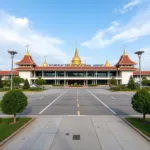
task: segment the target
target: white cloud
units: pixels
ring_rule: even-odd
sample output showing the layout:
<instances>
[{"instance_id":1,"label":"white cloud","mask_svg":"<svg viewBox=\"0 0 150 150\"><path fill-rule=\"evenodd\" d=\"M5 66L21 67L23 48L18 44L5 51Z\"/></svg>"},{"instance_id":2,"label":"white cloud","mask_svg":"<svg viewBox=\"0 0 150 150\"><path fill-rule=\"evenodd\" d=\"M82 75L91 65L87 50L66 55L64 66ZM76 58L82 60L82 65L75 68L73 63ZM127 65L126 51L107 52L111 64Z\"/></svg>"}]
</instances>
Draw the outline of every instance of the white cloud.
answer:
<instances>
[{"instance_id":1,"label":"white cloud","mask_svg":"<svg viewBox=\"0 0 150 150\"><path fill-rule=\"evenodd\" d=\"M141 17L141 13L138 13L135 17L130 20L130 22L124 25L118 24L120 23L115 23L113 22L111 26L103 30L98 31L95 36L94 36L89 40L86 41L81 44L82 45L91 49L97 49L106 47L106 46L111 44L117 41L122 41L122 43L130 42L134 42L135 41L141 37L143 36L150 35L150 20L149 15L150 11L148 10L144 12L143 10L142 15Z\"/></svg>"},{"instance_id":2,"label":"white cloud","mask_svg":"<svg viewBox=\"0 0 150 150\"><path fill-rule=\"evenodd\" d=\"M64 41L56 37L45 36L31 28L31 21L27 18L17 18L16 16L12 16L3 12L0 12L0 49L1 53L0 58L1 62L3 62L0 66L1 69L6 68L8 68L9 64L9 56L7 52L7 50L13 49L17 51L18 53L19 54L14 57L18 60L21 59L21 58L25 52L25 47L27 44L30 45L29 50L36 62L37 63L41 63L44 59L45 54L49 63L64 63L67 58L67 55L62 51L60 47L64 42ZM6 65L6 61L7 59L7 63Z\"/></svg>"},{"instance_id":3,"label":"white cloud","mask_svg":"<svg viewBox=\"0 0 150 150\"><path fill-rule=\"evenodd\" d=\"M134 7L139 4L140 4L141 0L133 0L123 6L121 10L120 11L121 13L125 13L128 12L128 11L133 9L133 7Z\"/></svg>"}]
</instances>

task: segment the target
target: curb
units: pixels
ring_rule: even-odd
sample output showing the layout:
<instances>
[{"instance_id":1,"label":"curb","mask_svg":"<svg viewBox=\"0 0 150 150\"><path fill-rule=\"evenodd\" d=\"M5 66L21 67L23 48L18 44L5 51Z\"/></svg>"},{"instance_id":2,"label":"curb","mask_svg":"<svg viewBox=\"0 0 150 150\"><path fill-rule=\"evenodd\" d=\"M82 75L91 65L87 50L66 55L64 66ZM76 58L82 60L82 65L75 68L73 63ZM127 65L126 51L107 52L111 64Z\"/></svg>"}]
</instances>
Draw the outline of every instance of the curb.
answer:
<instances>
[{"instance_id":1,"label":"curb","mask_svg":"<svg viewBox=\"0 0 150 150\"><path fill-rule=\"evenodd\" d=\"M35 117L33 118L28 122L21 127L16 131L4 140L5 141L0 142L0 147L1 147L6 143L12 138L25 128L27 126L36 119Z\"/></svg>"},{"instance_id":2,"label":"curb","mask_svg":"<svg viewBox=\"0 0 150 150\"><path fill-rule=\"evenodd\" d=\"M149 142L150 142L150 138L146 135L143 133L129 122L125 119L123 118L121 119L125 122L137 132Z\"/></svg>"}]
</instances>

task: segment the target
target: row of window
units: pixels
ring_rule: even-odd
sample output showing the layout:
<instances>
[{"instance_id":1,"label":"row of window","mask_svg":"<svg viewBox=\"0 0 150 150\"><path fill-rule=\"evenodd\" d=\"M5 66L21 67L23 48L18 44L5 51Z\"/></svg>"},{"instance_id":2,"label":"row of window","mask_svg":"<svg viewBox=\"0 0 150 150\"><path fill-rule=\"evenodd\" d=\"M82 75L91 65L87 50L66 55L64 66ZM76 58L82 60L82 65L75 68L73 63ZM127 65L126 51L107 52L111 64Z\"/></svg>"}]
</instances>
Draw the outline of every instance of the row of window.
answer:
<instances>
[{"instance_id":1,"label":"row of window","mask_svg":"<svg viewBox=\"0 0 150 150\"><path fill-rule=\"evenodd\" d=\"M67 73L63 72L56 72L56 77L62 77L66 76L67 77L87 77L85 76L92 77L96 77L97 74L97 77L104 77L111 76L115 76L118 74L115 72L109 72L109 75L108 72L96 72L98 73L94 72L86 72L88 73L84 72L65 72ZM55 77L55 72L43 72L43 76L48 77ZM42 76L42 72L36 72L35 75L38 76Z\"/></svg>"}]
</instances>

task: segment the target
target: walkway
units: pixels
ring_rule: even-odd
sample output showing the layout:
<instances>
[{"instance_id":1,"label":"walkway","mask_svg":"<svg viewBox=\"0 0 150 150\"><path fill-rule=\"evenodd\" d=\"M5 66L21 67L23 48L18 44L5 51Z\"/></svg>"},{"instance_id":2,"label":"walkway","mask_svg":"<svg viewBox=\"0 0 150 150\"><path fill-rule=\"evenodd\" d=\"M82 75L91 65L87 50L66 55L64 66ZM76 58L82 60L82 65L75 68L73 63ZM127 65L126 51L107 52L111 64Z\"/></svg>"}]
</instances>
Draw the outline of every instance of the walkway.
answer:
<instances>
[{"instance_id":1,"label":"walkway","mask_svg":"<svg viewBox=\"0 0 150 150\"><path fill-rule=\"evenodd\" d=\"M26 128L1 148L1 150L150 150L150 144L142 137L131 128L119 118L113 115L102 115L100 116L38 116L36 120L33 122Z\"/></svg>"}]
</instances>

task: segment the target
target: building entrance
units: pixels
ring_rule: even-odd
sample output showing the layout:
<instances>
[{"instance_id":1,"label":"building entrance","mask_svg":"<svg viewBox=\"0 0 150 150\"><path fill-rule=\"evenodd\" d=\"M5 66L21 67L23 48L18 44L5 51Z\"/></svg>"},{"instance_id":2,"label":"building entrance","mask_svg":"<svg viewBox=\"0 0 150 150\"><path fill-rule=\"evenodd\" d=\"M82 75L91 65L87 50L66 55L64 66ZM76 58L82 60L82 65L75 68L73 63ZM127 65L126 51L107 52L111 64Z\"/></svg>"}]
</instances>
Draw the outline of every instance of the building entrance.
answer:
<instances>
[{"instance_id":1,"label":"building entrance","mask_svg":"<svg viewBox=\"0 0 150 150\"><path fill-rule=\"evenodd\" d=\"M84 81L82 80L68 80L68 85L84 85Z\"/></svg>"}]
</instances>

